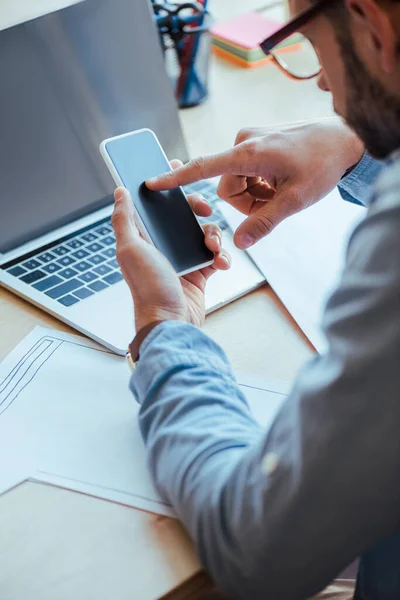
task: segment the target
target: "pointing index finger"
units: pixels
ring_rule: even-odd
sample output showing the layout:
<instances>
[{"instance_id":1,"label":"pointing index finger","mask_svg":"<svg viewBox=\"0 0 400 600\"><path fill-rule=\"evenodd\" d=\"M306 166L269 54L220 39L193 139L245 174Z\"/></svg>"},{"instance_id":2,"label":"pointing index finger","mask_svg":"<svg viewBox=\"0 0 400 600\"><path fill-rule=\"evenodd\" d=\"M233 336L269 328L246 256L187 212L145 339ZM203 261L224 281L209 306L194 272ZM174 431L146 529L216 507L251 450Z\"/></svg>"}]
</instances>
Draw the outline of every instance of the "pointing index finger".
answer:
<instances>
[{"instance_id":1,"label":"pointing index finger","mask_svg":"<svg viewBox=\"0 0 400 600\"><path fill-rule=\"evenodd\" d=\"M204 179L207 179L228 173L235 174L240 174L240 165L236 148L227 152L209 156L195 158L185 165L172 171L146 181L146 186L150 189L155 191L168 190L176 187L188 185Z\"/></svg>"}]
</instances>

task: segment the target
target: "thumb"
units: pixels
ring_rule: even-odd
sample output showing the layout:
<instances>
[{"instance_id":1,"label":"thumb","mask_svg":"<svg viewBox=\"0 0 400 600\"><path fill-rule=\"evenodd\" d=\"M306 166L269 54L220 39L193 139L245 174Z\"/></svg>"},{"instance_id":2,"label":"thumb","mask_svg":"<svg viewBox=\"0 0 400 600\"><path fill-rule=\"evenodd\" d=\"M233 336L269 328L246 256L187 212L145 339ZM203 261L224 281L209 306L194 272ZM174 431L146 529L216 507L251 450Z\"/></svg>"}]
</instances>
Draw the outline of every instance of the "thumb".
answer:
<instances>
[{"instance_id":1,"label":"thumb","mask_svg":"<svg viewBox=\"0 0 400 600\"><path fill-rule=\"evenodd\" d=\"M165 295L164 290L178 279L174 270L166 258L151 244L147 242L142 238L136 225L133 204L129 192L123 188L118 188L115 192L115 204L112 221L116 239L116 249L117 259L125 279L131 289L135 301L139 298L148 297L156 302Z\"/></svg>"},{"instance_id":2,"label":"thumb","mask_svg":"<svg viewBox=\"0 0 400 600\"><path fill-rule=\"evenodd\" d=\"M135 222L133 203L129 191L122 187L120 187L115 190L114 196L115 200L114 210L111 218L116 240L117 247L125 247L135 245L139 236L139 234Z\"/></svg>"},{"instance_id":3,"label":"thumb","mask_svg":"<svg viewBox=\"0 0 400 600\"><path fill-rule=\"evenodd\" d=\"M288 190L281 190L276 192L274 196L271 200L264 202L259 201L260 207L239 226L235 233L234 238L235 245L241 249L246 249L252 246L260 240L270 234L278 224L288 217L294 214L302 209L302 204L294 193Z\"/></svg>"}]
</instances>

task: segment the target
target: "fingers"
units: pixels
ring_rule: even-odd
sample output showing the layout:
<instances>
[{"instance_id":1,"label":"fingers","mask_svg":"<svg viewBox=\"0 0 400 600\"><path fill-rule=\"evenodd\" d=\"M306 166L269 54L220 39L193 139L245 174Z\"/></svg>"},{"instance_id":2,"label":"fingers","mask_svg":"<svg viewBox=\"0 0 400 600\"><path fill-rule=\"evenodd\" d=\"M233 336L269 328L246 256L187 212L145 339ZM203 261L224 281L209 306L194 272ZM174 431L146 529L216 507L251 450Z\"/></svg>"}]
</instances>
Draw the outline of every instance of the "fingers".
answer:
<instances>
[{"instance_id":1,"label":"fingers","mask_svg":"<svg viewBox=\"0 0 400 600\"><path fill-rule=\"evenodd\" d=\"M222 177L217 192L219 197L244 214L250 214L259 208L257 201L268 201L272 199L275 194L275 190L268 185L261 177L240 177L232 175L227 175Z\"/></svg>"},{"instance_id":2,"label":"fingers","mask_svg":"<svg viewBox=\"0 0 400 600\"><path fill-rule=\"evenodd\" d=\"M255 198L248 193L248 178L244 176L224 175L221 179L218 186L217 193L220 198L226 201L238 210L244 214L249 214L253 203L254 203Z\"/></svg>"},{"instance_id":3,"label":"fingers","mask_svg":"<svg viewBox=\"0 0 400 600\"><path fill-rule=\"evenodd\" d=\"M271 201L264 203L258 202L257 210L253 211L251 215L241 224L235 233L234 238L235 245L241 249L246 249L252 246L258 241L272 232L275 227L286 218L301 210L302 206L298 198L292 190L281 190L275 194Z\"/></svg>"},{"instance_id":4,"label":"fingers","mask_svg":"<svg viewBox=\"0 0 400 600\"><path fill-rule=\"evenodd\" d=\"M167 260L152 244L148 243L140 236L139 231L135 224L135 214L133 204L129 192L124 188L118 188L115 192L115 204L112 221L117 243L116 252L118 262L125 279L130 288L135 303L142 307L142 312L148 312L150 304L154 309L161 306L172 308L180 302L181 290L179 286L179 281L173 268ZM136 324L140 316L139 313L135 312Z\"/></svg>"},{"instance_id":5,"label":"fingers","mask_svg":"<svg viewBox=\"0 0 400 600\"><path fill-rule=\"evenodd\" d=\"M213 211L211 207L206 200L203 195L198 193L190 194L187 198L192 210L197 216L202 217L207 217L211 216ZM170 165L173 170L179 169L183 166L183 162L178 159L174 159L170 161Z\"/></svg>"},{"instance_id":6,"label":"fingers","mask_svg":"<svg viewBox=\"0 0 400 600\"><path fill-rule=\"evenodd\" d=\"M229 201L232 198L240 196L247 192L248 188L253 186L262 181L261 177L253 177L253 178L242 176L227 175L223 175L220 180L218 187L218 194L221 199Z\"/></svg>"},{"instance_id":7,"label":"fingers","mask_svg":"<svg viewBox=\"0 0 400 600\"><path fill-rule=\"evenodd\" d=\"M121 187L116 189L114 194L115 200L115 205L111 220L116 239L116 249L117 259L122 270L125 271L127 266L131 266L138 260L141 266L146 262L147 258L143 253L149 252L147 250L153 246L143 239L135 222L135 213L132 200L129 191Z\"/></svg>"},{"instance_id":8,"label":"fingers","mask_svg":"<svg viewBox=\"0 0 400 600\"><path fill-rule=\"evenodd\" d=\"M226 175L221 178L217 191L220 198L229 202L237 198L248 195L254 199L255 198L266 200L270 198L271 192L271 186L260 177L247 177L230 175Z\"/></svg>"},{"instance_id":9,"label":"fingers","mask_svg":"<svg viewBox=\"0 0 400 600\"><path fill-rule=\"evenodd\" d=\"M206 224L203 228L205 239L205 243L208 249L215 253L219 253L221 251L222 237L222 233L219 227L215 224Z\"/></svg>"},{"instance_id":10,"label":"fingers","mask_svg":"<svg viewBox=\"0 0 400 600\"><path fill-rule=\"evenodd\" d=\"M118 254L121 256L123 249L127 248L130 252L134 251L134 248L143 244L134 220L134 210L132 200L128 191L124 188L118 188L115 192L115 205L112 217L112 222L116 238ZM204 226L205 243L208 248L217 255L218 268L229 268L229 261L224 253L220 258L221 250L222 232L218 226L211 223ZM199 209L198 212L203 213L202 216L210 216L212 209L201 196L192 195L190 199L191 204Z\"/></svg>"},{"instance_id":11,"label":"fingers","mask_svg":"<svg viewBox=\"0 0 400 600\"><path fill-rule=\"evenodd\" d=\"M220 270L228 270L231 265L231 259L230 254L222 250L221 253L215 256L215 260L213 265L204 268L200 271L194 272L189 274L184 277L184 280L198 287L204 292L206 287L206 284L209 278ZM200 273L202 277L200 282L198 276Z\"/></svg>"},{"instance_id":12,"label":"fingers","mask_svg":"<svg viewBox=\"0 0 400 600\"><path fill-rule=\"evenodd\" d=\"M202 274L206 281L214 274L220 271L225 271L230 269L231 265L231 256L227 251L223 250L220 253L216 254L213 265L206 267L202 270Z\"/></svg>"},{"instance_id":13,"label":"fingers","mask_svg":"<svg viewBox=\"0 0 400 600\"><path fill-rule=\"evenodd\" d=\"M202 217L209 217L212 215L213 211L212 207L208 203L204 197L200 194L192 194L188 196L188 201L190 206L192 210L197 216Z\"/></svg>"},{"instance_id":14,"label":"fingers","mask_svg":"<svg viewBox=\"0 0 400 600\"><path fill-rule=\"evenodd\" d=\"M112 219L111 218L116 238L117 246L122 247L128 246L135 243L139 235L137 228L135 224L133 203L130 195L127 189L120 187L114 191L115 204Z\"/></svg>"},{"instance_id":15,"label":"fingers","mask_svg":"<svg viewBox=\"0 0 400 600\"><path fill-rule=\"evenodd\" d=\"M214 262L209 275L216 270L226 270L230 268L231 264L231 258L228 252L222 249L222 233L220 228L215 224L208 224L203 227L205 238L205 244L214 254Z\"/></svg>"},{"instance_id":16,"label":"fingers","mask_svg":"<svg viewBox=\"0 0 400 600\"><path fill-rule=\"evenodd\" d=\"M121 187L116 189L114 194L115 200L115 205L111 220L116 239L116 253L117 259L125 279L131 289L133 294L142 266L141 254L142 244L147 245L141 238L135 222L133 203L129 191Z\"/></svg>"},{"instance_id":17,"label":"fingers","mask_svg":"<svg viewBox=\"0 0 400 600\"><path fill-rule=\"evenodd\" d=\"M171 169L175 170L182 167L184 163L181 160L177 159L172 159L170 162Z\"/></svg>"},{"instance_id":18,"label":"fingers","mask_svg":"<svg viewBox=\"0 0 400 600\"><path fill-rule=\"evenodd\" d=\"M252 197L263 201L267 201L273 198L275 194L275 190L266 182L261 179L261 178L257 181L254 180L257 178L251 178L252 182L249 179L247 191Z\"/></svg>"},{"instance_id":19,"label":"fingers","mask_svg":"<svg viewBox=\"0 0 400 600\"><path fill-rule=\"evenodd\" d=\"M225 173L244 174L243 169L247 166L242 162L241 152L237 149L241 147L239 145L231 150L215 155L204 157L199 157L192 160L187 164L172 171L158 177L151 179L146 182L147 187L152 190L157 191L172 189L179 186L184 186L201 180L210 178L221 175Z\"/></svg>"},{"instance_id":20,"label":"fingers","mask_svg":"<svg viewBox=\"0 0 400 600\"><path fill-rule=\"evenodd\" d=\"M242 128L238 133L235 140L235 145L238 145L250 139L258 137L265 136L266 132L266 128Z\"/></svg>"},{"instance_id":21,"label":"fingers","mask_svg":"<svg viewBox=\"0 0 400 600\"><path fill-rule=\"evenodd\" d=\"M202 194L196 193L190 194L187 198L192 210L197 216L202 217L208 217L212 215L212 209ZM178 159L174 159L170 161L170 165L173 170L179 169L183 166L183 162Z\"/></svg>"},{"instance_id":22,"label":"fingers","mask_svg":"<svg viewBox=\"0 0 400 600\"><path fill-rule=\"evenodd\" d=\"M231 266L231 257L229 253L225 250L221 250L221 252L216 254L213 265L210 268L210 272L208 276L219 270L229 270Z\"/></svg>"}]
</instances>

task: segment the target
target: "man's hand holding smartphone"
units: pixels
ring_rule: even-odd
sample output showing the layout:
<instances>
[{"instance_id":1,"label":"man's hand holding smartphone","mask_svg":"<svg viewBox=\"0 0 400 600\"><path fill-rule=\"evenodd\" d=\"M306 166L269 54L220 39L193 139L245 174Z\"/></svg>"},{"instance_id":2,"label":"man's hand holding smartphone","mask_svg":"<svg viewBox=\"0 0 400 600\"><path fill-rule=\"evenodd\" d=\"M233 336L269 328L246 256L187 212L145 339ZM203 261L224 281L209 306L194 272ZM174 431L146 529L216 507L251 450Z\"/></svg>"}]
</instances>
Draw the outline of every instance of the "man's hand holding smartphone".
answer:
<instances>
[{"instance_id":1,"label":"man's hand holding smartphone","mask_svg":"<svg viewBox=\"0 0 400 600\"><path fill-rule=\"evenodd\" d=\"M135 224L133 203L129 193L125 188L118 188L115 193L115 206L112 219L117 245L117 258L126 281L131 291L134 302L136 331L155 321L166 320L183 320L198 326L202 326L205 315L205 303L204 296L207 279L218 270L229 270L231 260L229 254L221 248L222 233L218 226L211 224L203 226L206 247L215 254L214 264L198 270L179 278L169 262L154 246L143 239ZM197 216L207 217L212 214L212 209L200 195L192 195L188 197L190 206ZM183 164L179 161L172 161L171 166L177 169Z\"/></svg>"},{"instance_id":2,"label":"man's hand holding smartphone","mask_svg":"<svg viewBox=\"0 0 400 600\"><path fill-rule=\"evenodd\" d=\"M133 200L136 225L144 238L155 246L169 261L178 275L182 276L213 264L214 254L205 245L203 232L187 201L184 191L179 187L166 191L151 191L143 182L172 168L154 132L148 129L142 129L104 140L100 147L100 151L117 186L128 188Z\"/></svg>"}]
</instances>

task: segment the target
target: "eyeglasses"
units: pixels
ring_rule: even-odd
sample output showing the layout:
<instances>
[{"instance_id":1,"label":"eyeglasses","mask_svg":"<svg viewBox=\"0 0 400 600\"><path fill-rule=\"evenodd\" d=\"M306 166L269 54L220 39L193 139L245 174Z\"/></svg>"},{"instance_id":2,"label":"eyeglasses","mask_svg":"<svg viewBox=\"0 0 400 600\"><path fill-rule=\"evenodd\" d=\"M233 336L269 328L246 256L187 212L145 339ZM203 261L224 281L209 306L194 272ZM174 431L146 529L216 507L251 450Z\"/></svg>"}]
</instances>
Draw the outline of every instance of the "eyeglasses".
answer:
<instances>
[{"instance_id":1,"label":"eyeglasses","mask_svg":"<svg viewBox=\"0 0 400 600\"><path fill-rule=\"evenodd\" d=\"M310 42L299 30L319 15L327 4L332 2L332 0L321 0L308 8L301 12L281 28L270 36L259 45L267 56L271 57L276 66L287 76L298 81L311 79L317 77L321 71L321 67L317 53Z\"/></svg>"}]
</instances>

